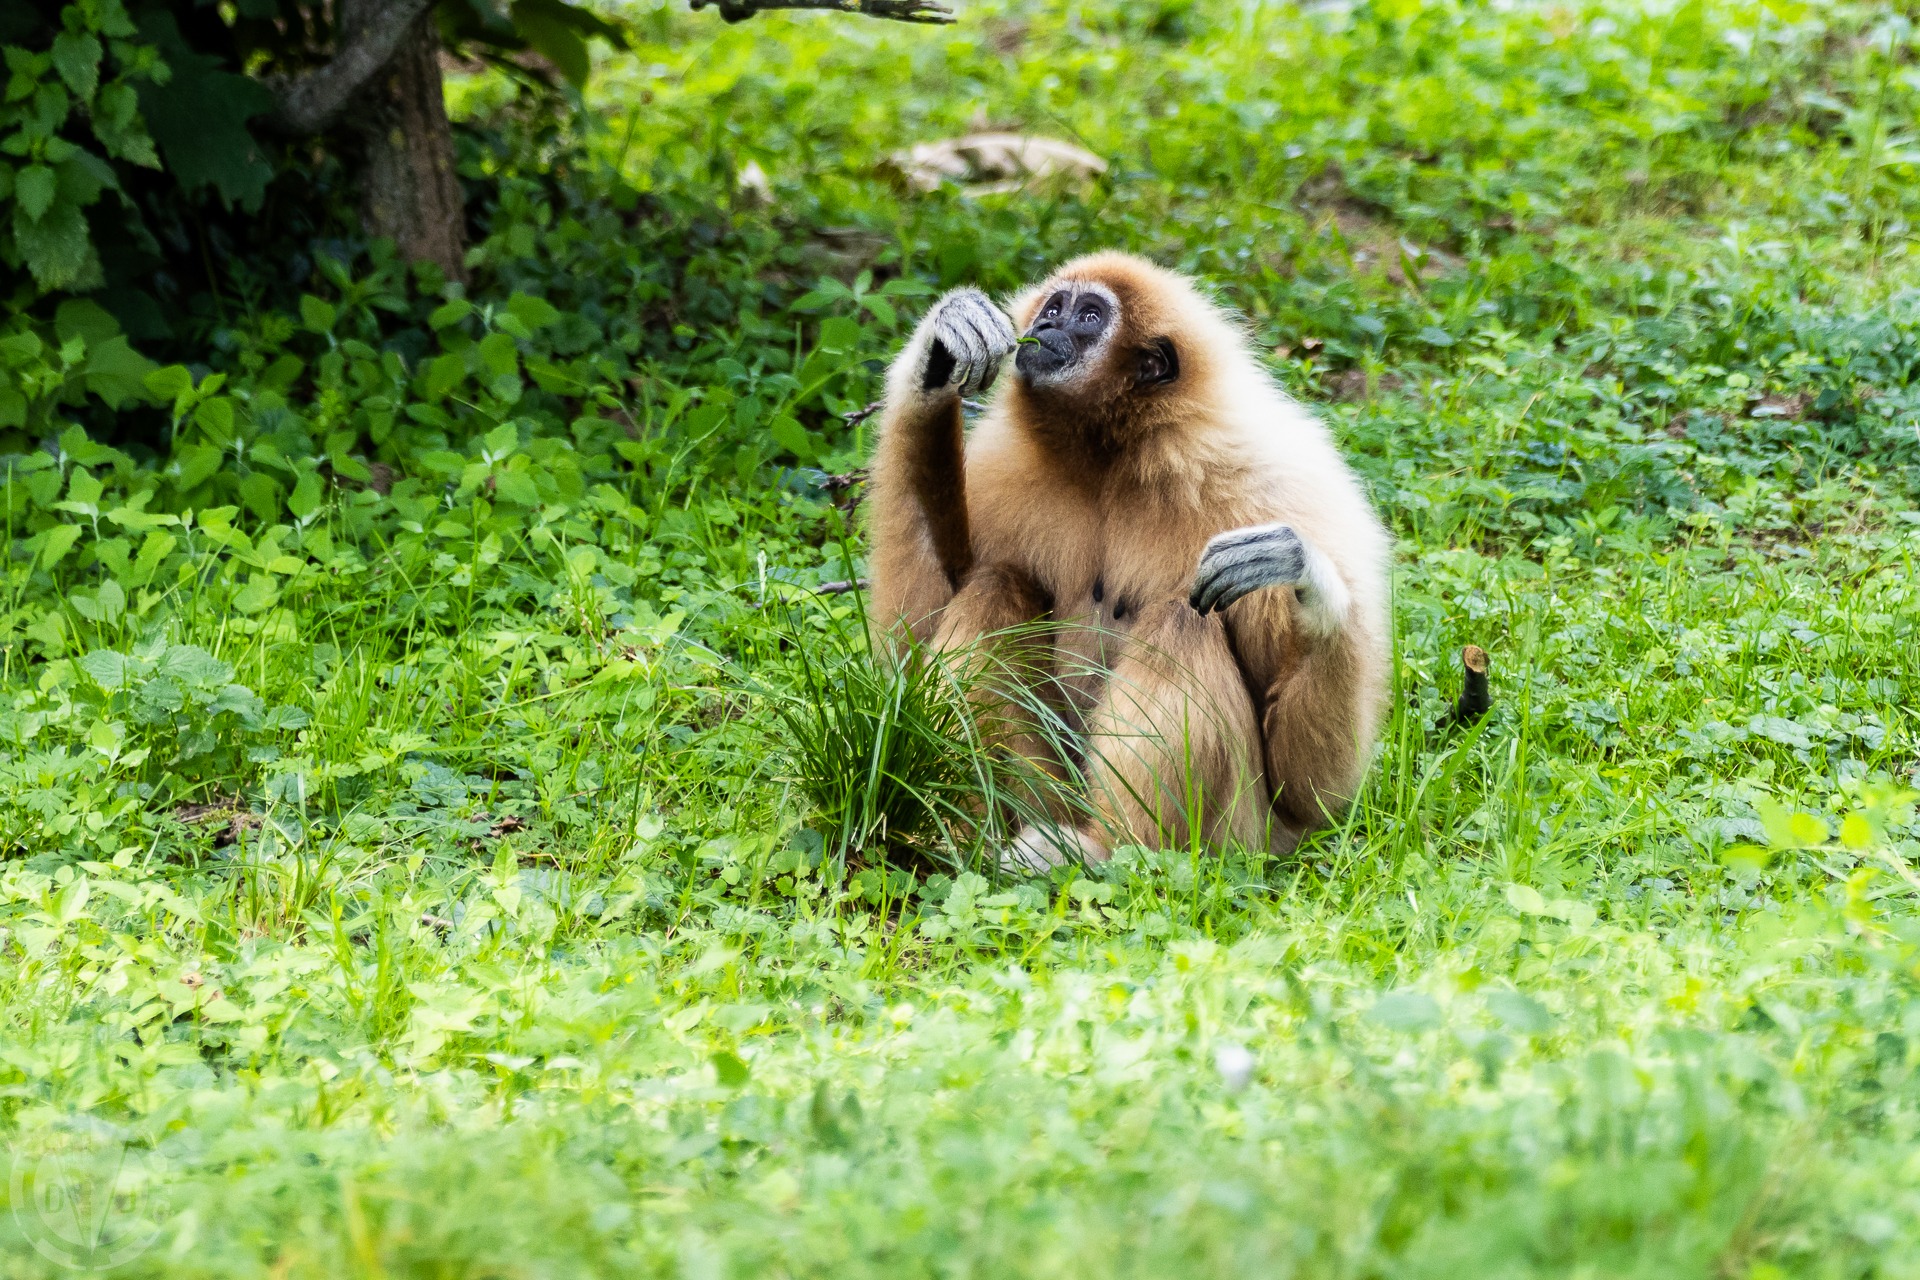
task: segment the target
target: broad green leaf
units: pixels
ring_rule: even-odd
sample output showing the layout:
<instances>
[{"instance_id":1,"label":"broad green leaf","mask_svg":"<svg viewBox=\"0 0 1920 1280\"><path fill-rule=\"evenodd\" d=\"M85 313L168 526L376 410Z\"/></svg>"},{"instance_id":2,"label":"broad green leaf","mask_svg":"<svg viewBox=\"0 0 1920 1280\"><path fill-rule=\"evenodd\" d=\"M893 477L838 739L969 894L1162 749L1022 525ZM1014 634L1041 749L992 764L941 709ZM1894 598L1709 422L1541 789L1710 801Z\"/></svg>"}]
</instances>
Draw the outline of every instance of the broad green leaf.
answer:
<instances>
[{"instance_id":1,"label":"broad green leaf","mask_svg":"<svg viewBox=\"0 0 1920 1280\"><path fill-rule=\"evenodd\" d=\"M193 375L184 365L171 365L156 368L147 375L145 382L147 389L157 397L176 402L176 412L179 412L178 402L193 391Z\"/></svg>"},{"instance_id":2,"label":"broad green leaf","mask_svg":"<svg viewBox=\"0 0 1920 1280\"><path fill-rule=\"evenodd\" d=\"M84 912L90 896L89 881L86 876L76 876L55 898L55 917L57 924L64 928L78 920Z\"/></svg>"},{"instance_id":3,"label":"broad green leaf","mask_svg":"<svg viewBox=\"0 0 1920 1280\"><path fill-rule=\"evenodd\" d=\"M45 345L37 335L30 331L26 331L0 337L0 365L16 367L23 366L37 358L43 350Z\"/></svg>"},{"instance_id":4,"label":"broad green leaf","mask_svg":"<svg viewBox=\"0 0 1920 1280\"><path fill-rule=\"evenodd\" d=\"M832 317L822 322L818 343L819 349L832 353L842 353L852 351L859 343L863 334L861 327L856 321L846 317Z\"/></svg>"},{"instance_id":5,"label":"broad green leaf","mask_svg":"<svg viewBox=\"0 0 1920 1280\"><path fill-rule=\"evenodd\" d=\"M429 326L436 330L447 328L460 322L472 313L474 309L473 304L463 299L453 299L436 308L429 316L428 321Z\"/></svg>"},{"instance_id":6,"label":"broad green leaf","mask_svg":"<svg viewBox=\"0 0 1920 1280\"><path fill-rule=\"evenodd\" d=\"M1795 813L1790 820L1791 830L1795 843L1801 847L1811 848L1825 844L1831 835L1830 830L1825 822L1814 815L1806 813Z\"/></svg>"},{"instance_id":7,"label":"broad green leaf","mask_svg":"<svg viewBox=\"0 0 1920 1280\"><path fill-rule=\"evenodd\" d=\"M67 492L68 501L89 508L96 507L104 491L104 483L83 467L75 467L70 476Z\"/></svg>"},{"instance_id":8,"label":"broad green leaf","mask_svg":"<svg viewBox=\"0 0 1920 1280\"><path fill-rule=\"evenodd\" d=\"M1485 998L1489 1012L1511 1030L1525 1034L1538 1034L1551 1029L1553 1018L1546 1008L1531 998L1519 992L1496 988L1488 992Z\"/></svg>"},{"instance_id":9,"label":"broad green leaf","mask_svg":"<svg viewBox=\"0 0 1920 1280\"><path fill-rule=\"evenodd\" d=\"M548 0L515 0L510 11L515 30L533 48L547 57L568 81L577 88L584 85L591 68L590 56L583 35L569 19L568 6Z\"/></svg>"},{"instance_id":10,"label":"broad green leaf","mask_svg":"<svg viewBox=\"0 0 1920 1280\"><path fill-rule=\"evenodd\" d=\"M262 522L278 522L282 510L281 501L282 487L273 477L262 471L255 471L244 478L237 487L237 492L248 509Z\"/></svg>"},{"instance_id":11,"label":"broad green leaf","mask_svg":"<svg viewBox=\"0 0 1920 1280\"><path fill-rule=\"evenodd\" d=\"M99 68L103 52L100 42L91 33L65 31L54 39L51 51L52 60L62 79L77 97L83 101L92 100L97 89Z\"/></svg>"},{"instance_id":12,"label":"broad green leaf","mask_svg":"<svg viewBox=\"0 0 1920 1280\"><path fill-rule=\"evenodd\" d=\"M1793 825L1791 812L1777 802L1770 799L1761 799L1756 807L1770 846L1777 849L1798 847Z\"/></svg>"},{"instance_id":13,"label":"broad green leaf","mask_svg":"<svg viewBox=\"0 0 1920 1280\"><path fill-rule=\"evenodd\" d=\"M223 448L234 443L236 438L235 423L236 414L233 400L228 397L214 397L205 401L196 408L193 415L194 424L205 434L210 442Z\"/></svg>"},{"instance_id":14,"label":"broad green leaf","mask_svg":"<svg viewBox=\"0 0 1920 1280\"><path fill-rule=\"evenodd\" d=\"M136 583L144 583L150 580L159 567L178 545L178 539L171 533L157 530L148 534L133 565L133 572Z\"/></svg>"},{"instance_id":15,"label":"broad green leaf","mask_svg":"<svg viewBox=\"0 0 1920 1280\"><path fill-rule=\"evenodd\" d=\"M531 475L524 470L504 470L494 476L495 491L501 498L529 508L539 505L540 499L538 489Z\"/></svg>"},{"instance_id":16,"label":"broad green leaf","mask_svg":"<svg viewBox=\"0 0 1920 1280\"><path fill-rule=\"evenodd\" d=\"M1508 886L1505 893L1508 903L1516 910L1529 915L1543 915L1547 913L1547 905L1541 894L1532 887L1515 883Z\"/></svg>"},{"instance_id":17,"label":"broad green leaf","mask_svg":"<svg viewBox=\"0 0 1920 1280\"><path fill-rule=\"evenodd\" d=\"M1392 1029L1402 1031L1419 1031L1438 1026L1442 1020L1442 1012L1436 1001L1428 994L1419 990L1405 989L1392 992L1378 1000L1366 1013L1368 1018Z\"/></svg>"},{"instance_id":18,"label":"broad green leaf","mask_svg":"<svg viewBox=\"0 0 1920 1280\"><path fill-rule=\"evenodd\" d=\"M774 417L768 428L769 435L782 447L803 461L813 461L816 451L808 433L797 420L788 415L782 414Z\"/></svg>"},{"instance_id":19,"label":"broad green leaf","mask_svg":"<svg viewBox=\"0 0 1920 1280\"><path fill-rule=\"evenodd\" d=\"M304 327L312 332L322 334L330 332L337 319L337 312L335 307L325 301L304 293L299 300L299 307Z\"/></svg>"},{"instance_id":20,"label":"broad green leaf","mask_svg":"<svg viewBox=\"0 0 1920 1280\"><path fill-rule=\"evenodd\" d=\"M279 594L276 584L270 576L262 574L255 577L233 597L233 607L242 614L249 615L261 612L276 602Z\"/></svg>"},{"instance_id":21,"label":"broad green leaf","mask_svg":"<svg viewBox=\"0 0 1920 1280\"><path fill-rule=\"evenodd\" d=\"M92 346L84 370L87 390L97 396L111 409L118 409L131 402L151 400L145 381L156 367L153 362L133 349L125 337L116 335Z\"/></svg>"},{"instance_id":22,"label":"broad green leaf","mask_svg":"<svg viewBox=\"0 0 1920 1280\"><path fill-rule=\"evenodd\" d=\"M296 518L304 521L320 507L324 494L322 479L317 471L308 470L302 472L288 501L288 509Z\"/></svg>"},{"instance_id":23,"label":"broad green leaf","mask_svg":"<svg viewBox=\"0 0 1920 1280\"><path fill-rule=\"evenodd\" d=\"M512 452L519 444L519 427L513 422L504 423L490 431L483 438L483 448L487 455L493 458L501 458Z\"/></svg>"},{"instance_id":24,"label":"broad green leaf","mask_svg":"<svg viewBox=\"0 0 1920 1280\"><path fill-rule=\"evenodd\" d=\"M516 293L509 298L506 306L508 311L530 330L537 330L557 322L562 315L559 311L543 299L522 293Z\"/></svg>"},{"instance_id":25,"label":"broad green leaf","mask_svg":"<svg viewBox=\"0 0 1920 1280\"><path fill-rule=\"evenodd\" d=\"M257 210L274 170L248 128L249 120L274 108L273 91L256 79L224 68L216 56L194 50L180 34L174 16L162 6L150 6L142 20L142 33L157 46L169 71L163 81L141 81L138 90L140 112L173 177L189 195L209 187L225 205Z\"/></svg>"},{"instance_id":26,"label":"broad green leaf","mask_svg":"<svg viewBox=\"0 0 1920 1280\"><path fill-rule=\"evenodd\" d=\"M1851 850L1864 850L1873 844L1875 836L1872 824L1864 814L1857 812L1848 815L1842 822L1839 837L1842 844Z\"/></svg>"},{"instance_id":27,"label":"broad green leaf","mask_svg":"<svg viewBox=\"0 0 1920 1280\"><path fill-rule=\"evenodd\" d=\"M14 180L14 196L18 207L28 220L39 221L53 205L57 188L56 174L50 167L40 164L31 164L20 170Z\"/></svg>"},{"instance_id":28,"label":"broad green leaf","mask_svg":"<svg viewBox=\"0 0 1920 1280\"><path fill-rule=\"evenodd\" d=\"M434 359L428 363L425 393L428 398L434 400L441 399L465 379L467 372L465 357L461 354L445 354Z\"/></svg>"},{"instance_id":29,"label":"broad green leaf","mask_svg":"<svg viewBox=\"0 0 1920 1280\"><path fill-rule=\"evenodd\" d=\"M478 345L478 353L484 369L496 378L516 375L518 371L518 352L513 337L504 333L496 332L487 335Z\"/></svg>"},{"instance_id":30,"label":"broad green leaf","mask_svg":"<svg viewBox=\"0 0 1920 1280\"><path fill-rule=\"evenodd\" d=\"M95 650L80 658L77 663L103 690L112 691L125 687L140 670L140 665L127 655L109 650Z\"/></svg>"},{"instance_id":31,"label":"broad green leaf","mask_svg":"<svg viewBox=\"0 0 1920 1280\"><path fill-rule=\"evenodd\" d=\"M711 1060L718 1082L725 1088L738 1088L748 1083L750 1072L747 1065L734 1051L722 1050L712 1054Z\"/></svg>"},{"instance_id":32,"label":"broad green leaf","mask_svg":"<svg viewBox=\"0 0 1920 1280\"><path fill-rule=\"evenodd\" d=\"M211 445L188 444L177 447L165 473L170 477L177 491L184 493L194 488L212 476L219 470L225 454L221 448Z\"/></svg>"},{"instance_id":33,"label":"broad green leaf","mask_svg":"<svg viewBox=\"0 0 1920 1280\"><path fill-rule=\"evenodd\" d=\"M101 271L81 209L75 204L57 202L38 221L25 218L23 209L18 208L14 222L15 242L38 286L44 290L91 287L101 281Z\"/></svg>"}]
</instances>

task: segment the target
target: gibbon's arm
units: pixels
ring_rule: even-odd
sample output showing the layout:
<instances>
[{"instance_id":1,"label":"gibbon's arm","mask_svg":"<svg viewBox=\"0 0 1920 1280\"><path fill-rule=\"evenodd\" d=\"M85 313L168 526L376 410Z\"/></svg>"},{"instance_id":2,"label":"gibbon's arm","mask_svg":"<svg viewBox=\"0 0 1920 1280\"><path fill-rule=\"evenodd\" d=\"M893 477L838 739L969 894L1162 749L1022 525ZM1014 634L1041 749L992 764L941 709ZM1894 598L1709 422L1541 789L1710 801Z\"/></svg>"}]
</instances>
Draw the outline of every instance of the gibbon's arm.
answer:
<instances>
[{"instance_id":1,"label":"gibbon's arm","mask_svg":"<svg viewBox=\"0 0 1920 1280\"><path fill-rule=\"evenodd\" d=\"M877 616L889 623L901 619L918 631L961 585L975 562L966 506L962 398L990 387L1017 338L1010 320L979 290L965 287L945 295L927 315L888 372L885 409L873 466L874 511L873 600Z\"/></svg>"}]
</instances>

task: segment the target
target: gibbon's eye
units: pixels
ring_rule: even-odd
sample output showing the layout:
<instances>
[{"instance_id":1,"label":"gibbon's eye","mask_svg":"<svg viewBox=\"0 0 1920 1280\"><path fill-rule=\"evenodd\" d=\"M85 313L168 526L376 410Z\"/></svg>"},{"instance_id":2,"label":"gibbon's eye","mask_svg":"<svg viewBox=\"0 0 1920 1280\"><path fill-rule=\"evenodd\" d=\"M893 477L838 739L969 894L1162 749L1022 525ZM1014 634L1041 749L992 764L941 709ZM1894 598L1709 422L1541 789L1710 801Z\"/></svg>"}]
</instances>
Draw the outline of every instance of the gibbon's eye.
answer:
<instances>
[{"instance_id":1,"label":"gibbon's eye","mask_svg":"<svg viewBox=\"0 0 1920 1280\"><path fill-rule=\"evenodd\" d=\"M1179 375L1179 363L1176 349L1169 339L1161 338L1139 352L1137 384L1143 386L1159 385L1176 381Z\"/></svg>"},{"instance_id":2,"label":"gibbon's eye","mask_svg":"<svg viewBox=\"0 0 1920 1280\"><path fill-rule=\"evenodd\" d=\"M1097 323L1100 318L1099 313L1095 310L1089 308L1081 313L1079 319L1084 324L1092 324Z\"/></svg>"}]
</instances>

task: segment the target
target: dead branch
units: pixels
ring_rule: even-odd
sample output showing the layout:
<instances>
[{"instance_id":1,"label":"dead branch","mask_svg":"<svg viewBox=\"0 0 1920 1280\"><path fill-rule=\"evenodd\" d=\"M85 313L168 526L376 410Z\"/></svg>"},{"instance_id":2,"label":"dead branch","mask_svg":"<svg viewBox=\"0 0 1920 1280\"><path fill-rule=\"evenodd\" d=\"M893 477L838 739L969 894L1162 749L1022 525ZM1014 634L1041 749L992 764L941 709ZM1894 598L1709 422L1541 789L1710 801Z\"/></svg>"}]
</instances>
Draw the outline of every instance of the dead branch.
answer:
<instances>
[{"instance_id":1,"label":"dead branch","mask_svg":"<svg viewBox=\"0 0 1920 1280\"><path fill-rule=\"evenodd\" d=\"M1454 724L1470 726L1479 720L1490 708L1490 693L1488 677L1489 659L1485 651L1477 645L1466 645L1461 652L1463 672L1463 688L1450 718Z\"/></svg>"},{"instance_id":2,"label":"dead branch","mask_svg":"<svg viewBox=\"0 0 1920 1280\"><path fill-rule=\"evenodd\" d=\"M865 590L869 585L869 579L862 578L851 580L842 580L825 583L816 588L817 593L825 595L833 595L842 594L857 590Z\"/></svg>"},{"instance_id":3,"label":"dead branch","mask_svg":"<svg viewBox=\"0 0 1920 1280\"><path fill-rule=\"evenodd\" d=\"M691 0L691 7L696 11L709 7L717 7L723 20L731 23L743 21L759 12L779 10L811 10L834 11L913 23L948 24L955 20L952 10L932 0Z\"/></svg>"},{"instance_id":4,"label":"dead branch","mask_svg":"<svg viewBox=\"0 0 1920 1280\"><path fill-rule=\"evenodd\" d=\"M433 0L393 0L391 4L364 6L371 9L353 34L325 65L290 80L281 81L273 86L277 104L268 119L270 126L284 133L302 137L323 131L333 123L366 85L388 65L415 23L431 7Z\"/></svg>"}]
</instances>

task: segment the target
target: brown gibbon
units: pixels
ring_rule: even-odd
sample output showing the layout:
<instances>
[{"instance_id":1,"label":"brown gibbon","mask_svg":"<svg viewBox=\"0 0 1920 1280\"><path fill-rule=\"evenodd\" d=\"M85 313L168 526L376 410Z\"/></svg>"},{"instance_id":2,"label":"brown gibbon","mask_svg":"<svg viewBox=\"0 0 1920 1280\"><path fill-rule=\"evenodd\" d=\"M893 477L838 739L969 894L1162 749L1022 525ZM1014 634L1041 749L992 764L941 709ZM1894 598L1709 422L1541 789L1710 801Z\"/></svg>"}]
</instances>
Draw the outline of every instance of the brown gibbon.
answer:
<instances>
[{"instance_id":1,"label":"brown gibbon","mask_svg":"<svg viewBox=\"0 0 1920 1280\"><path fill-rule=\"evenodd\" d=\"M1077 809L1032 816L1001 859L1028 868L1107 857L1114 844L1237 843L1283 851L1339 813L1354 796L1371 756L1390 667L1388 536L1324 426L1272 383L1239 325L1183 277L1130 255L1106 251L1077 259L1014 299L1007 314L976 288L941 297L891 367L872 475L872 617L881 634L951 654L1017 644L1032 692L1059 711L1068 739L1011 731L1001 742L1055 778L1073 775L1082 791ZM1014 369L970 434L963 430L962 399L990 388L1009 353Z\"/></svg>"}]
</instances>

